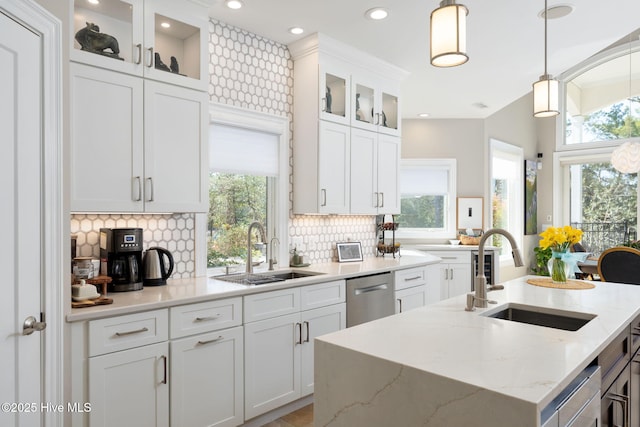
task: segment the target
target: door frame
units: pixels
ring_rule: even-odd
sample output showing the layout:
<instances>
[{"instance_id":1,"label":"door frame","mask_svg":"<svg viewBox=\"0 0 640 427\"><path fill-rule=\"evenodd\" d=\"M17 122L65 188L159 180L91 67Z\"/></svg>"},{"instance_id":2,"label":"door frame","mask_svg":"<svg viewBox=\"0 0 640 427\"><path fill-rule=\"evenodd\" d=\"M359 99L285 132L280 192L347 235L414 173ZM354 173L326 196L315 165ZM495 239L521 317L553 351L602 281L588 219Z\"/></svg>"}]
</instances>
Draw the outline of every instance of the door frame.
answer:
<instances>
[{"instance_id":1,"label":"door frame","mask_svg":"<svg viewBox=\"0 0 640 427\"><path fill-rule=\"evenodd\" d=\"M62 285L65 261L69 261L70 253L69 244L64 245L63 234L65 230L64 219L67 223L66 230L68 231L68 214L64 215L62 160L63 156L62 135L62 111L63 107L62 86L62 53L61 22L54 16L32 0L4 0L0 7L3 12L40 36L41 44L42 74L41 136L42 158L42 179L43 187L42 202L43 210L42 214L43 244L41 249L43 263L41 284L42 290L41 308L48 326L43 333L42 357L43 383L41 388L42 402L50 402L54 404L64 404L64 380L65 376L63 331L65 307L69 307L70 289L65 292ZM63 413L43 412L44 424L48 426L64 426Z\"/></svg>"}]
</instances>

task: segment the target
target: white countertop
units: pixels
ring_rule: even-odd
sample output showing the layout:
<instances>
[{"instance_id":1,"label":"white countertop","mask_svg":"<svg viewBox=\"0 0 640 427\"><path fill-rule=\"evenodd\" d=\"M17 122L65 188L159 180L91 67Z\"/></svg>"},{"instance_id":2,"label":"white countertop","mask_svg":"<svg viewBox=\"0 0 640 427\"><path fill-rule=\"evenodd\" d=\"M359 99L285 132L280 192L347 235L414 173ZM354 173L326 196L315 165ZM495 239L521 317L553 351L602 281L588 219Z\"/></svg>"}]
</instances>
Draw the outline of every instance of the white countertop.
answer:
<instances>
[{"instance_id":1,"label":"white countertop","mask_svg":"<svg viewBox=\"0 0 640 427\"><path fill-rule=\"evenodd\" d=\"M487 297L499 303L473 312L465 312L466 295L460 296L431 305L350 328L317 338L321 341L335 347L337 353L331 354L332 358L339 357L345 349L386 361L470 386L512 397L530 408L533 404L539 411L604 349L640 312L640 286L593 282L596 288L588 290L562 290L534 286L526 283L527 276L504 283L506 289L490 292ZM480 314L509 302L594 314L598 316L575 332L561 330L485 317Z\"/></svg>"},{"instance_id":2,"label":"white countertop","mask_svg":"<svg viewBox=\"0 0 640 427\"><path fill-rule=\"evenodd\" d=\"M250 286L222 281L207 277L168 280L166 286L145 287L140 291L110 293L108 297L114 300L113 304L82 308L73 308L65 318L69 322L87 320L131 313L179 305L244 295L318 283L375 273L403 269L441 262L440 258L424 253L419 256L383 257L372 257L360 262L313 264L304 268L287 268L282 270L306 271L315 272L324 274L257 286ZM268 271L256 271L256 273Z\"/></svg>"}]
</instances>

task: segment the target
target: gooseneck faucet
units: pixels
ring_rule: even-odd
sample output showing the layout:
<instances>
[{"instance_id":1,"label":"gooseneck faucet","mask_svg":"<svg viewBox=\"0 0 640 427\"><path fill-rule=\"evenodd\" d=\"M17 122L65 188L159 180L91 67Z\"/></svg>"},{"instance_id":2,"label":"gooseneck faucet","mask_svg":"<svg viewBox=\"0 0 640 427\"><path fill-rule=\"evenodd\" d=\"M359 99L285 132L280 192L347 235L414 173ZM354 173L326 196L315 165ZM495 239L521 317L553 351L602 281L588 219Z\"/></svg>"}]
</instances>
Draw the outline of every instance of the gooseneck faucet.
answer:
<instances>
[{"instance_id":1,"label":"gooseneck faucet","mask_svg":"<svg viewBox=\"0 0 640 427\"><path fill-rule=\"evenodd\" d=\"M280 245L280 241L277 237L273 237L270 241L269 248L269 266L268 270L270 271L274 270L274 264L278 263L273 246L274 242L277 242L278 245Z\"/></svg>"},{"instance_id":2,"label":"gooseneck faucet","mask_svg":"<svg viewBox=\"0 0 640 427\"><path fill-rule=\"evenodd\" d=\"M484 272L484 248L486 240L492 235L496 234L500 234L508 239L512 249L512 256L516 267L520 267L524 265L521 256L520 251L514 238L509 232L503 229L489 229L482 237L479 243L478 256L478 261L477 274L474 281L474 287L475 295L472 293L467 294L467 305L465 309L468 311L474 311L476 307L485 309L488 305L486 279Z\"/></svg>"},{"instance_id":3,"label":"gooseneck faucet","mask_svg":"<svg viewBox=\"0 0 640 427\"><path fill-rule=\"evenodd\" d=\"M260 222L254 222L249 225L247 239L247 254L246 273L253 273L252 253L251 234L253 227L257 227L260 233L260 236L263 242L266 241L266 236L264 228Z\"/></svg>"}]
</instances>

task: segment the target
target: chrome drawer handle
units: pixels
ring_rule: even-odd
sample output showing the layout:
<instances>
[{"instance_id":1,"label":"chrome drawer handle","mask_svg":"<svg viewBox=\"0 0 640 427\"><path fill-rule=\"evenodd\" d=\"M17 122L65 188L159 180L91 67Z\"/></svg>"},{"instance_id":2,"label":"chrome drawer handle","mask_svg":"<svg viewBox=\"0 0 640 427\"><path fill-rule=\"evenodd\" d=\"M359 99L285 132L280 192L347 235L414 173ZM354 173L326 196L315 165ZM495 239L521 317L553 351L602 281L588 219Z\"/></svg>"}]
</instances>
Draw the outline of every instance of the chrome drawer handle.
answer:
<instances>
[{"instance_id":1,"label":"chrome drawer handle","mask_svg":"<svg viewBox=\"0 0 640 427\"><path fill-rule=\"evenodd\" d=\"M422 276L414 276L416 277L405 278L404 281L410 281L417 280L422 278Z\"/></svg>"},{"instance_id":2,"label":"chrome drawer handle","mask_svg":"<svg viewBox=\"0 0 640 427\"><path fill-rule=\"evenodd\" d=\"M615 393L610 393L606 396L613 401L621 404L623 412L623 427L629 427L629 398L628 396Z\"/></svg>"},{"instance_id":3,"label":"chrome drawer handle","mask_svg":"<svg viewBox=\"0 0 640 427\"><path fill-rule=\"evenodd\" d=\"M199 322L204 321L208 321L215 320L220 317L220 314L216 314L212 316L198 317L195 318L195 321Z\"/></svg>"},{"instance_id":4,"label":"chrome drawer handle","mask_svg":"<svg viewBox=\"0 0 640 427\"><path fill-rule=\"evenodd\" d=\"M130 335L134 334L141 333L149 331L150 330L146 327L145 327L135 330L123 332L116 332L115 335L119 337Z\"/></svg>"},{"instance_id":5,"label":"chrome drawer handle","mask_svg":"<svg viewBox=\"0 0 640 427\"><path fill-rule=\"evenodd\" d=\"M220 341L221 340L225 338L222 336L217 336L219 337L210 340L198 341L197 344L200 345L204 345Z\"/></svg>"}]
</instances>

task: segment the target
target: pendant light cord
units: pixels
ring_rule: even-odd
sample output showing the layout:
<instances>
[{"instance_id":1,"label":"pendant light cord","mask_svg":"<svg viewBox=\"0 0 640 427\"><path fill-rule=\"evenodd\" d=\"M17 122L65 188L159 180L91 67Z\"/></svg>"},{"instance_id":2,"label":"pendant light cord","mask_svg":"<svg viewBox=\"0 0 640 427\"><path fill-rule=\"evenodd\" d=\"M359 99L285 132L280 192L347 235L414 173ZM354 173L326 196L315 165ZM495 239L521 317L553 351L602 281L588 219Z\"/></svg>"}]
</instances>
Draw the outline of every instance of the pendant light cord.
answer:
<instances>
[{"instance_id":1,"label":"pendant light cord","mask_svg":"<svg viewBox=\"0 0 640 427\"><path fill-rule=\"evenodd\" d=\"M548 75L547 68L547 25L548 13L547 0L545 0L544 21L545 24L544 29L544 75L546 76Z\"/></svg>"}]
</instances>

